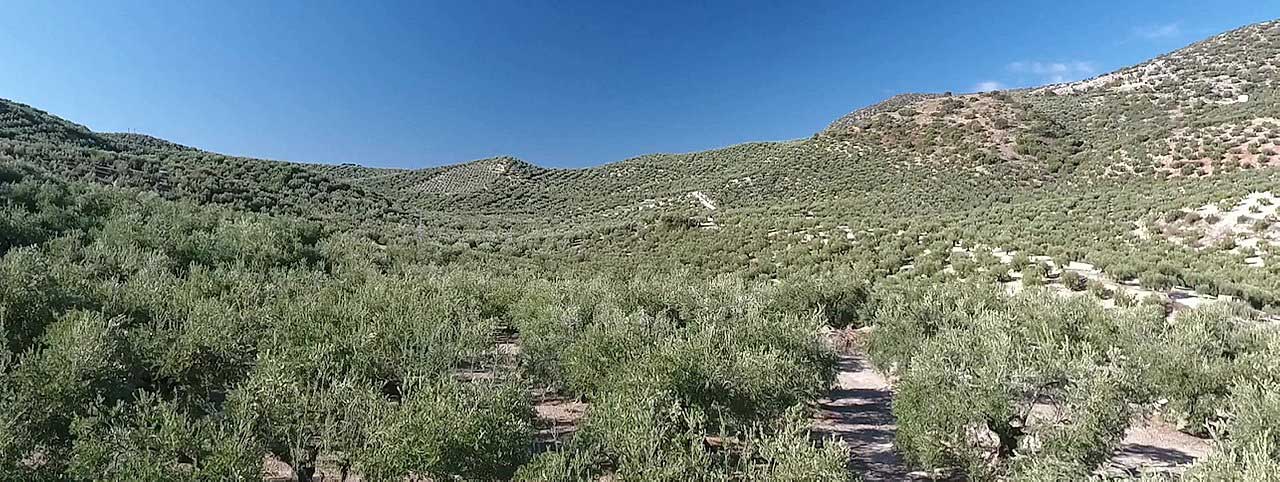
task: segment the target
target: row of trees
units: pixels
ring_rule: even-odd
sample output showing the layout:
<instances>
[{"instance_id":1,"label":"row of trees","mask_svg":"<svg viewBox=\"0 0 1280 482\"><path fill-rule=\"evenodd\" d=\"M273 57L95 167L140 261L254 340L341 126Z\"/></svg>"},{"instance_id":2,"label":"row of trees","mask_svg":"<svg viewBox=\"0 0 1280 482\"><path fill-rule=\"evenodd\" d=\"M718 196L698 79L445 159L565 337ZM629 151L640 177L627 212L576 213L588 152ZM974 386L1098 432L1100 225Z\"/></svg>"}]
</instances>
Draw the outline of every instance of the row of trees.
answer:
<instances>
[{"instance_id":1,"label":"row of trees","mask_svg":"<svg viewBox=\"0 0 1280 482\"><path fill-rule=\"evenodd\" d=\"M585 478L838 480L845 477L842 445L808 438L808 407L832 378L833 356L818 338L825 326L876 324L870 352L877 364L900 377L895 409L901 424L898 446L920 467L960 467L973 477L1073 478L1086 475L1109 454L1136 407L1161 399L1191 430L1219 435L1223 449L1194 473L1209 479L1231 470L1270 471L1278 455L1270 452L1276 339L1245 310L1222 308L1182 315L1172 324L1152 305L1106 310L1085 299L1066 300L1039 292L1009 299L979 279L1004 264L976 249L973 256L952 253L951 246L989 227L902 224L905 229L859 229L844 248L819 252L823 264L780 274L783 282L760 282L738 271L713 276L695 266L687 270L555 258L517 259L464 247L455 252L414 241L381 246L355 234L330 234L310 223L177 203L122 190L63 183L19 163L0 167L0 335L0 470L29 478L124 479L136 476L213 480L260 477L264 456L283 461L304 478L319 471L393 481L407 476L573 480ZM571 440L541 450L533 387L589 402L588 415ZM647 233L676 248L706 231L672 226ZM517 332L520 349L515 357L495 345L495 332ZM1049 420L1033 418L1037 403L1066 416ZM1009 268L1035 267L1023 253ZM1065 250L1059 264L1081 254Z\"/></svg>"},{"instance_id":2,"label":"row of trees","mask_svg":"<svg viewBox=\"0 0 1280 482\"><path fill-rule=\"evenodd\" d=\"M1168 322L1163 309L1154 305L1106 309L1087 297L1065 298L1051 292L1032 290L1013 298L983 283L907 284L882 291L876 298L870 352L876 365L898 376L894 409L900 425L896 446L915 464L931 469L960 467L969 477L1027 480L1076 480L1088 478L1111 454L1134 415L1159 407L1161 416L1179 422L1188 432L1217 435L1221 451L1188 473L1193 480L1239 480L1238 474L1262 474L1277 468L1277 419L1262 418L1280 409L1277 373L1279 336L1269 326L1254 319L1245 307L1222 303L1180 315Z\"/></svg>"},{"instance_id":3,"label":"row of trees","mask_svg":"<svg viewBox=\"0 0 1280 482\"><path fill-rule=\"evenodd\" d=\"M264 457L282 461L304 480L323 472L331 476L359 475L368 480L402 480L407 477L490 479L567 480L608 475L649 480L716 479L840 480L845 477L842 445L810 441L806 408L831 379L833 357L818 340L824 312L834 324L853 319L857 286L826 282L782 287L730 278L702 280L681 272L628 277L564 272L560 278L475 256L446 262L405 246L381 247L358 235L326 235L312 224L140 197L127 191L58 182L24 165L0 166L0 324L0 472L24 479L125 480L147 479L242 480L262 477ZM572 441L544 452L530 389L534 387L590 402L591 410ZM509 328L519 332L521 352L515 359L497 347L494 333Z\"/></svg>"}]
</instances>

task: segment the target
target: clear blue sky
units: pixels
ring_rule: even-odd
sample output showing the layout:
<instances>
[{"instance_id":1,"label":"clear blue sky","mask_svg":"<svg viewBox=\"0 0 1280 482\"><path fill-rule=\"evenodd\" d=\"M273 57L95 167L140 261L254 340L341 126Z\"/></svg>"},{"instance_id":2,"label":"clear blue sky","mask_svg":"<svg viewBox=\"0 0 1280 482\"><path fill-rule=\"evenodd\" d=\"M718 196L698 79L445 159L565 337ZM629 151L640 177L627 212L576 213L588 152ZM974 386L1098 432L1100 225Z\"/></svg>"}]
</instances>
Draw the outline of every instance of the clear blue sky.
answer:
<instances>
[{"instance_id":1,"label":"clear blue sky","mask_svg":"<svg viewBox=\"0 0 1280 482\"><path fill-rule=\"evenodd\" d=\"M135 131L223 153L308 162L351 162L384 167L424 167L508 154L546 166L590 166L645 153L694 151L748 141L805 138L844 113L896 93L914 91L966 91L995 86L1020 86L1085 77L1133 64L1235 26L1280 17L1280 2L1267 0L1009 2L893 1L736 2L470 1L439 2L213 1L9 1L0 4L0 96L27 103L100 131Z\"/></svg>"}]
</instances>

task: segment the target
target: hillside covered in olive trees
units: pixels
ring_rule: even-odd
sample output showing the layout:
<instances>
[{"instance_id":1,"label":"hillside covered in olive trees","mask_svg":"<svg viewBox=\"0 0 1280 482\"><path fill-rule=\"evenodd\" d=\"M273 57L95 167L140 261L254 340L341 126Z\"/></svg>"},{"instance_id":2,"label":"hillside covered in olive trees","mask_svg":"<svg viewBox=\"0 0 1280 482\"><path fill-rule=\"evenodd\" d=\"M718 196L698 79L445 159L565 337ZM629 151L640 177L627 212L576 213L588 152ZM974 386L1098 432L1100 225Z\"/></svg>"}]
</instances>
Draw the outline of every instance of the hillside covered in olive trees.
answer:
<instances>
[{"instance_id":1,"label":"hillside covered in olive trees","mask_svg":"<svg viewBox=\"0 0 1280 482\"><path fill-rule=\"evenodd\" d=\"M549 169L508 157L416 170L296 163L221 155L143 135L100 133L22 103L0 102L0 480L831 480L971 479L1078 480L1093 477L1260 481L1280 471L1280 90L1280 21L1235 29L1130 68L1075 83L973 94L904 94L848 114L807 139L744 144L705 152L648 155L584 169Z\"/></svg>"}]
</instances>

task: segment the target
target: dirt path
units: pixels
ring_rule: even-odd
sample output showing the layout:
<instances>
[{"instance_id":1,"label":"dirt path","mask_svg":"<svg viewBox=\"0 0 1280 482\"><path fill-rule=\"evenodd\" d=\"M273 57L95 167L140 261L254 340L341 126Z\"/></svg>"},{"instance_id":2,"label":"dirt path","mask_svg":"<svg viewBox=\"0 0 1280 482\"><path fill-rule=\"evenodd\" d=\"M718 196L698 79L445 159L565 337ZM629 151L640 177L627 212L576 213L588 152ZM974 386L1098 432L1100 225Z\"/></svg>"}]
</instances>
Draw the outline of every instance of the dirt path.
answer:
<instances>
[{"instance_id":1,"label":"dirt path","mask_svg":"<svg viewBox=\"0 0 1280 482\"><path fill-rule=\"evenodd\" d=\"M1128 428L1124 438L1108 463L1100 472L1105 475L1113 477L1130 477L1142 474L1154 473L1174 475L1179 475L1196 461L1209 455L1212 450L1211 441L1180 432L1168 424L1155 420L1150 421L1138 421Z\"/></svg>"},{"instance_id":2,"label":"dirt path","mask_svg":"<svg viewBox=\"0 0 1280 482\"><path fill-rule=\"evenodd\" d=\"M537 416L537 430L535 434L535 452L540 452L554 449L569 441L577 431L589 408L588 404L580 400L564 396L544 388L539 388L531 391L535 402L533 407Z\"/></svg>"},{"instance_id":3,"label":"dirt path","mask_svg":"<svg viewBox=\"0 0 1280 482\"><path fill-rule=\"evenodd\" d=\"M866 481L894 481L915 479L894 449L894 442L897 426L892 410L892 394L888 381L873 369L862 353L854 349L842 355L837 366L838 372L835 383L828 395L819 401L813 433L822 437L834 436L846 442L850 448L849 468Z\"/></svg>"}]
</instances>

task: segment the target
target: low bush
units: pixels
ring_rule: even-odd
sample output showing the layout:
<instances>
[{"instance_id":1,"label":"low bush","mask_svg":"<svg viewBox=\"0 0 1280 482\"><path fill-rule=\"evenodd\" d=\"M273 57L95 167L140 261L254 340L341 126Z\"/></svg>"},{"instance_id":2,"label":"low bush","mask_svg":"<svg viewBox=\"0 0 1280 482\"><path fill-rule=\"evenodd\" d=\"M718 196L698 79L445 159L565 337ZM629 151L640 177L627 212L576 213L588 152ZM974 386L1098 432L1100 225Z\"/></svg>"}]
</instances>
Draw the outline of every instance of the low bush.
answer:
<instances>
[{"instance_id":1,"label":"low bush","mask_svg":"<svg viewBox=\"0 0 1280 482\"><path fill-rule=\"evenodd\" d=\"M1064 270L1060 278L1060 281L1063 286L1073 291L1082 291L1086 289L1088 280L1077 272L1068 270Z\"/></svg>"},{"instance_id":2,"label":"low bush","mask_svg":"<svg viewBox=\"0 0 1280 482\"><path fill-rule=\"evenodd\" d=\"M1022 281L1025 286L1039 286L1044 285L1046 281L1047 271L1043 265L1038 263L1034 263L1026 266L1022 271Z\"/></svg>"},{"instance_id":3,"label":"low bush","mask_svg":"<svg viewBox=\"0 0 1280 482\"><path fill-rule=\"evenodd\" d=\"M1108 456L1128 425L1130 403L1149 399L1150 391L1142 380L1143 363L1134 357L1158 329L1163 315L1143 310L1110 312L1088 298L1065 299L1043 290L1032 290L1012 298L978 285L952 284L941 286L907 286L893 294L885 294L877 305L876 328L869 345L873 362L898 375L894 411L899 423L897 445L911 462L929 470L959 466L973 478L1057 475L1057 479L1087 477L1096 465ZM1070 415L1053 424L1028 418L1034 404L1049 404Z\"/></svg>"},{"instance_id":4,"label":"low bush","mask_svg":"<svg viewBox=\"0 0 1280 482\"><path fill-rule=\"evenodd\" d=\"M470 384L441 380L422 386L407 386L400 404L385 406L370 415L367 443L358 452L356 468L367 477L377 480L400 480L412 476L428 476L439 479L462 477L481 480L508 479L528 460L533 439L534 415L528 393L521 385L512 383Z\"/></svg>"}]
</instances>

